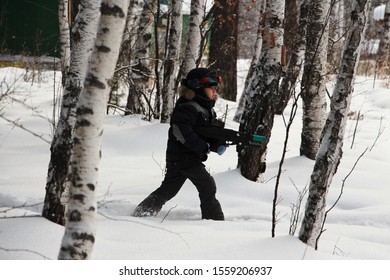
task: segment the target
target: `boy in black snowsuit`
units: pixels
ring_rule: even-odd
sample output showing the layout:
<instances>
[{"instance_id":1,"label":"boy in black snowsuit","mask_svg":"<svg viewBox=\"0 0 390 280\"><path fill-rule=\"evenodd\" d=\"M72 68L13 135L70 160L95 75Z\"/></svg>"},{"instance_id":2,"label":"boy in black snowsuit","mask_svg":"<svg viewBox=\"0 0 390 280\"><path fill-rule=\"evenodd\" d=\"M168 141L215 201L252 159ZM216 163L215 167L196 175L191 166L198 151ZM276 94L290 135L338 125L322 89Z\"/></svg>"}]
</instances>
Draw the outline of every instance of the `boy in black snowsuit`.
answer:
<instances>
[{"instance_id":1,"label":"boy in black snowsuit","mask_svg":"<svg viewBox=\"0 0 390 280\"><path fill-rule=\"evenodd\" d=\"M206 170L203 162L207 160L207 154L212 151L222 155L226 149L227 146L225 142L202 138L196 134L195 129L199 127L211 126L212 122L216 122L216 114L213 108L218 95L217 90L218 85L222 80L216 71L210 70L206 68L195 68L189 72L183 81L179 91L180 96L176 103L171 119L166 154L166 172L165 177L160 187L153 192L137 206L131 215L136 217L153 216L157 214L165 203L177 194L186 180L189 179L196 187L199 193L201 213L203 219L224 220L224 215L220 204L216 197L216 185L214 179Z\"/></svg>"}]
</instances>

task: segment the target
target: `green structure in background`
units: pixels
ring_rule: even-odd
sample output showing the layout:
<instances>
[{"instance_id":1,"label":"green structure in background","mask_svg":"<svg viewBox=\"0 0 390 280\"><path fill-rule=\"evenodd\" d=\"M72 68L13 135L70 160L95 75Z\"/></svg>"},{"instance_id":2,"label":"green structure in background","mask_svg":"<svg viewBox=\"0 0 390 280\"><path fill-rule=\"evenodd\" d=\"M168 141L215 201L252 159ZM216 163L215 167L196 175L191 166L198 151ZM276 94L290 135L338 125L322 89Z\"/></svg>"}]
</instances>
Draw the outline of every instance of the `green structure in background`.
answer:
<instances>
[{"instance_id":1,"label":"green structure in background","mask_svg":"<svg viewBox=\"0 0 390 280\"><path fill-rule=\"evenodd\" d=\"M58 1L48 0L0 0L0 54L19 54L37 56L54 56L59 57L59 35L58 12Z\"/></svg>"}]
</instances>

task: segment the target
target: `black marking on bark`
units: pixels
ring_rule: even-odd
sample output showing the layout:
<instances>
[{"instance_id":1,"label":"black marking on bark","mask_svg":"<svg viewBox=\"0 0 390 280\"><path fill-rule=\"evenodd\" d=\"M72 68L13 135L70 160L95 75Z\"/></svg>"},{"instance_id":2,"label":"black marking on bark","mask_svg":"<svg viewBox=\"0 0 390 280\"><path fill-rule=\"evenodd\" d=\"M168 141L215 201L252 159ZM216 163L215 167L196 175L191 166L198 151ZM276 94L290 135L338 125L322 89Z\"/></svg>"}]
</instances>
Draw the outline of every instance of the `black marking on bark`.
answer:
<instances>
[{"instance_id":1,"label":"black marking on bark","mask_svg":"<svg viewBox=\"0 0 390 280\"><path fill-rule=\"evenodd\" d=\"M105 3L102 3L100 10L101 11L101 15L111 15L117 17L124 18L125 16L125 15L122 9L119 7L115 5L112 7L111 7Z\"/></svg>"},{"instance_id":2,"label":"black marking on bark","mask_svg":"<svg viewBox=\"0 0 390 280\"><path fill-rule=\"evenodd\" d=\"M95 241L95 239L93 235L86 233L81 233L73 232L72 235L72 239L74 240L78 240L91 241L93 244Z\"/></svg>"},{"instance_id":3,"label":"black marking on bark","mask_svg":"<svg viewBox=\"0 0 390 280\"><path fill-rule=\"evenodd\" d=\"M78 210L74 210L70 212L69 217L69 221L72 222L80 222L81 220L82 215L81 214Z\"/></svg>"},{"instance_id":4,"label":"black marking on bark","mask_svg":"<svg viewBox=\"0 0 390 280\"><path fill-rule=\"evenodd\" d=\"M91 108L83 107L79 107L81 108L78 108L76 112L77 112L77 115L88 114L93 115L94 113L93 109Z\"/></svg>"},{"instance_id":5,"label":"black marking on bark","mask_svg":"<svg viewBox=\"0 0 390 280\"><path fill-rule=\"evenodd\" d=\"M106 46L97 46L97 49L99 52L108 53L112 50L108 47Z\"/></svg>"},{"instance_id":6,"label":"black marking on bark","mask_svg":"<svg viewBox=\"0 0 390 280\"><path fill-rule=\"evenodd\" d=\"M87 210L92 212L95 211L95 207L92 206Z\"/></svg>"},{"instance_id":7,"label":"black marking on bark","mask_svg":"<svg viewBox=\"0 0 390 280\"><path fill-rule=\"evenodd\" d=\"M78 252L78 250L74 248L78 246L75 245L75 247L72 246L64 247L62 245L61 250L63 252L68 252L72 259L76 259L75 256L80 256L80 259L86 259L88 255L86 252Z\"/></svg>"},{"instance_id":8,"label":"black marking on bark","mask_svg":"<svg viewBox=\"0 0 390 280\"><path fill-rule=\"evenodd\" d=\"M106 87L104 83L100 82L98 78L95 76L91 74L89 74L86 79L86 83L90 86L95 87L101 89L105 89Z\"/></svg>"},{"instance_id":9,"label":"black marking on bark","mask_svg":"<svg viewBox=\"0 0 390 280\"><path fill-rule=\"evenodd\" d=\"M88 186L89 190L94 191L95 189L95 185L91 183L89 183L88 185L87 183L87 188Z\"/></svg>"},{"instance_id":10,"label":"black marking on bark","mask_svg":"<svg viewBox=\"0 0 390 280\"><path fill-rule=\"evenodd\" d=\"M86 127L91 125L91 122L86 119L82 119L78 121L77 124L78 126L82 127Z\"/></svg>"},{"instance_id":11,"label":"black marking on bark","mask_svg":"<svg viewBox=\"0 0 390 280\"><path fill-rule=\"evenodd\" d=\"M79 202L84 203L85 195L81 194L75 194L74 196L73 194L73 199L76 200L81 201Z\"/></svg>"}]
</instances>

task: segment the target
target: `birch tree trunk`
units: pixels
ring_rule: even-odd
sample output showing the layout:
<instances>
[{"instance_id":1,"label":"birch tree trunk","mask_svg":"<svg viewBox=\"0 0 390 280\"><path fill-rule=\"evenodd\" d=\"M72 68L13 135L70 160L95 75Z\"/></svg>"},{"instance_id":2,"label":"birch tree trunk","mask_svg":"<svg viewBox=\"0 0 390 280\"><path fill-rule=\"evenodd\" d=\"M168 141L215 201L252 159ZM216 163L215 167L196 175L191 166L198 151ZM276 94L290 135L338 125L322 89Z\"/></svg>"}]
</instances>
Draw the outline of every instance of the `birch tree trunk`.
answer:
<instances>
[{"instance_id":1,"label":"birch tree trunk","mask_svg":"<svg viewBox=\"0 0 390 280\"><path fill-rule=\"evenodd\" d=\"M328 36L328 28L330 0L311 0L309 8L309 24L307 28L307 34L305 58L304 69L301 85L301 94L303 103L303 124L301 138L300 154L310 159L315 159L319 146L321 132L325 123L326 111L326 67Z\"/></svg>"},{"instance_id":2,"label":"birch tree trunk","mask_svg":"<svg viewBox=\"0 0 390 280\"><path fill-rule=\"evenodd\" d=\"M379 63L381 68L383 67L388 70L385 73L389 74L389 68L390 48L390 1L387 1L385 8L384 21L383 31L381 33L383 34L380 42L380 46L379 48L383 54L383 56L379 59Z\"/></svg>"},{"instance_id":3,"label":"birch tree trunk","mask_svg":"<svg viewBox=\"0 0 390 280\"><path fill-rule=\"evenodd\" d=\"M334 175L336 172L342 156L343 139L347 120L347 114L349 111L353 89L353 83L360 56L360 48L362 44L369 7L370 0L354 0L351 16L351 25L345 43L340 69L331 102L331 110L329 114L321 137L322 139L320 148L315 163L309 188L309 193L304 217L299 235L299 239L310 246L316 246L323 226L327 194Z\"/></svg>"},{"instance_id":4,"label":"birch tree trunk","mask_svg":"<svg viewBox=\"0 0 390 280\"><path fill-rule=\"evenodd\" d=\"M240 98L237 110L233 119L235 122L240 122L245 106L249 90L253 87L250 83L253 83L256 77L254 71L259 62L262 46L262 41L263 43L262 37L263 27L261 23L261 18L260 18L258 27L256 40L255 44L254 53L252 57L250 67L247 74L245 82L243 91ZM261 17L265 16L264 12L265 8L266 0L262 0L261 9L260 13Z\"/></svg>"},{"instance_id":5,"label":"birch tree trunk","mask_svg":"<svg viewBox=\"0 0 390 280\"><path fill-rule=\"evenodd\" d=\"M157 4L157 0L145 0L144 3L141 15L139 22L139 26L134 26L134 28L138 30L137 34L138 38L134 45L135 53L135 62L144 65L140 68L145 68L149 69L151 64L150 57L149 57L152 40L152 29L154 21L154 15L156 14Z\"/></svg>"},{"instance_id":6,"label":"birch tree trunk","mask_svg":"<svg viewBox=\"0 0 390 280\"><path fill-rule=\"evenodd\" d=\"M266 6L266 15L262 18L263 34L263 43L259 62L254 72L255 77L252 82L249 90L245 108L240 125L240 131L252 134L264 135L266 138L261 147L245 147L239 150L239 159L238 164L241 168L241 174L248 179L254 181L258 179L260 174L264 173L266 168L265 163L267 145L269 141L273 125L275 108L274 103L281 72L281 60L283 41L284 0L276 0L274 1L267 1Z\"/></svg>"},{"instance_id":7,"label":"birch tree trunk","mask_svg":"<svg viewBox=\"0 0 390 280\"><path fill-rule=\"evenodd\" d=\"M189 27L188 38L185 51L183 64L181 70L181 78L185 78L186 74L192 69L196 67L200 56L201 48L201 41L202 37L201 30L201 25L203 21L205 14L205 4L204 0L191 0L191 4L190 21Z\"/></svg>"},{"instance_id":8,"label":"birch tree trunk","mask_svg":"<svg viewBox=\"0 0 390 280\"><path fill-rule=\"evenodd\" d=\"M60 42L61 64L62 82L62 86L66 85L65 84L66 76L69 70L71 52L70 49L70 41L69 18L68 19L69 12L69 0L59 0L59 28Z\"/></svg>"},{"instance_id":9,"label":"birch tree trunk","mask_svg":"<svg viewBox=\"0 0 390 280\"><path fill-rule=\"evenodd\" d=\"M295 89L296 84L299 76L301 72L303 62L306 48L306 39L308 15L308 4L310 0L301 0L300 9L300 14L298 26L298 31L296 34L295 40L292 46L291 54L289 59L285 76L283 77L279 88L278 95L276 102L276 114L282 114L289 101L291 96Z\"/></svg>"},{"instance_id":10,"label":"birch tree trunk","mask_svg":"<svg viewBox=\"0 0 390 280\"><path fill-rule=\"evenodd\" d=\"M344 0L331 0L330 15L329 36L328 54L327 55L328 73L333 74L338 73L338 68L340 64L341 55L343 50L345 32L346 32L344 24L345 21L343 16L345 12L344 9Z\"/></svg>"},{"instance_id":11,"label":"birch tree trunk","mask_svg":"<svg viewBox=\"0 0 390 280\"><path fill-rule=\"evenodd\" d=\"M132 50L136 40L137 36L138 27L140 20L140 15L143 8L144 1L140 0L131 0L129 5L126 22L125 28L124 32L120 51L117 65L118 67L127 66L131 65L132 57Z\"/></svg>"},{"instance_id":12,"label":"birch tree trunk","mask_svg":"<svg viewBox=\"0 0 390 280\"><path fill-rule=\"evenodd\" d=\"M76 118L76 107L86 74L88 59L91 53L96 34L99 15L100 0L86 1L88 0L81 0L79 8L79 12L75 20L75 24L72 30L72 41L69 71L66 75L66 78L62 100L61 110L58 122L51 145L51 156L48 168L48 172L46 184L46 193L42 212L42 216L49 220L61 225L65 225L65 216L67 200L67 191L69 182L68 173L73 145L73 137Z\"/></svg>"},{"instance_id":13,"label":"birch tree trunk","mask_svg":"<svg viewBox=\"0 0 390 280\"><path fill-rule=\"evenodd\" d=\"M153 63L151 63L150 54L150 49L152 41L152 29L157 7L157 0L145 0L138 28L134 25L134 29L138 29L138 39L134 47L134 63L131 68L131 72L129 84L129 95L128 95L126 108L134 114L141 114L143 106L142 101L142 96L147 96L151 90L149 81L150 81L153 71Z\"/></svg>"},{"instance_id":14,"label":"birch tree trunk","mask_svg":"<svg viewBox=\"0 0 390 280\"><path fill-rule=\"evenodd\" d=\"M74 152L72 160L72 180L65 233L62 242L58 259L90 259L95 239L97 205L96 207L95 191L97 184L99 165L101 154L101 142L105 112L110 87L109 82L113 75L117 61L128 9L129 0L103 0L101 4L101 16L99 27L84 86L77 111Z\"/></svg>"},{"instance_id":15,"label":"birch tree trunk","mask_svg":"<svg viewBox=\"0 0 390 280\"><path fill-rule=\"evenodd\" d=\"M178 0L171 0L171 5L172 9L171 14L171 23L169 31L168 43L167 50L167 55L166 59L164 63L164 74L163 79L162 98L161 123L169 123L171 115L174 105L174 99L176 91L175 84L179 63L181 42L182 24L182 1Z\"/></svg>"}]
</instances>

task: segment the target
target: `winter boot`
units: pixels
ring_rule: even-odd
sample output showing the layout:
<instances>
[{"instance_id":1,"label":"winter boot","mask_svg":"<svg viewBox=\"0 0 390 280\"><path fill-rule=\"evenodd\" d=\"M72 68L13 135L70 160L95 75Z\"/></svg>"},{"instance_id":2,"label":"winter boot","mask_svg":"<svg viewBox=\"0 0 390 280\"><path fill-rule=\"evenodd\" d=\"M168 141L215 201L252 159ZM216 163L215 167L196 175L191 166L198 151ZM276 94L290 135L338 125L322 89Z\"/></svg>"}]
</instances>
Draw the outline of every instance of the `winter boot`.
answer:
<instances>
[{"instance_id":1,"label":"winter boot","mask_svg":"<svg viewBox=\"0 0 390 280\"><path fill-rule=\"evenodd\" d=\"M201 205L202 219L207 219L223 221L224 219L224 214L222 210L221 206L218 200L215 199L212 203L206 205L202 203Z\"/></svg>"},{"instance_id":2,"label":"winter boot","mask_svg":"<svg viewBox=\"0 0 390 280\"><path fill-rule=\"evenodd\" d=\"M131 216L136 217L144 217L153 216L157 215L160 211L165 202L157 196L152 194L151 194L140 203L131 214Z\"/></svg>"}]
</instances>

